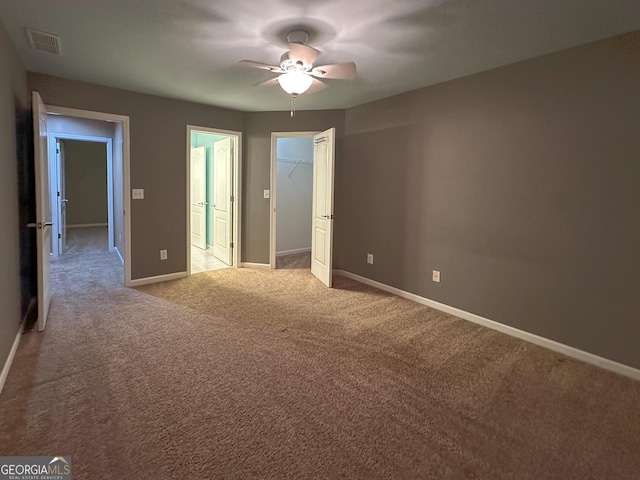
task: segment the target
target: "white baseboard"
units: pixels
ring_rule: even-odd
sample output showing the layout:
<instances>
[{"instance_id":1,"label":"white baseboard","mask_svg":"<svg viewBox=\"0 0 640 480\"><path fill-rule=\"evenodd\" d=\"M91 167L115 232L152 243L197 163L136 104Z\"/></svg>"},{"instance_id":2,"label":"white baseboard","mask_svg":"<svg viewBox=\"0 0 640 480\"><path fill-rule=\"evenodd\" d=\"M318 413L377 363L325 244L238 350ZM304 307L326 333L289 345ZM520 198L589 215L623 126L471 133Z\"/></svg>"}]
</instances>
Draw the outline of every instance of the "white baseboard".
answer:
<instances>
[{"instance_id":1,"label":"white baseboard","mask_svg":"<svg viewBox=\"0 0 640 480\"><path fill-rule=\"evenodd\" d=\"M271 268L269 264L260 263L246 262L242 262L241 265L242 268L248 268L265 269L269 269Z\"/></svg>"},{"instance_id":2,"label":"white baseboard","mask_svg":"<svg viewBox=\"0 0 640 480\"><path fill-rule=\"evenodd\" d=\"M341 275L409 300L413 301L492 329L565 355L600 367L636 380L640 380L640 370L558 342L488 319L472 313L413 294L343 270L333 270L334 274Z\"/></svg>"},{"instance_id":3,"label":"white baseboard","mask_svg":"<svg viewBox=\"0 0 640 480\"><path fill-rule=\"evenodd\" d=\"M7 378L21 339L25 322L23 320L20 325L11 349L7 358L0 374L0 396Z\"/></svg>"},{"instance_id":4,"label":"white baseboard","mask_svg":"<svg viewBox=\"0 0 640 480\"><path fill-rule=\"evenodd\" d=\"M67 224L66 227L67 229L78 228L102 227L108 227L108 223L91 223L87 224L71 224L73 225Z\"/></svg>"},{"instance_id":5,"label":"white baseboard","mask_svg":"<svg viewBox=\"0 0 640 480\"><path fill-rule=\"evenodd\" d=\"M303 248L288 250L284 251L276 252L276 256L281 256L293 254L311 252L311 247L307 247L309 248Z\"/></svg>"},{"instance_id":6,"label":"white baseboard","mask_svg":"<svg viewBox=\"0 0 640 480\"><path fill-rule=\"evenodd\" d=\"M155 276L131 280L127 286L130 287L134 287L149 284L167 281L179 279L187 277L187 272L177 272L175 273Z\"/></svg>"}]
</instances>

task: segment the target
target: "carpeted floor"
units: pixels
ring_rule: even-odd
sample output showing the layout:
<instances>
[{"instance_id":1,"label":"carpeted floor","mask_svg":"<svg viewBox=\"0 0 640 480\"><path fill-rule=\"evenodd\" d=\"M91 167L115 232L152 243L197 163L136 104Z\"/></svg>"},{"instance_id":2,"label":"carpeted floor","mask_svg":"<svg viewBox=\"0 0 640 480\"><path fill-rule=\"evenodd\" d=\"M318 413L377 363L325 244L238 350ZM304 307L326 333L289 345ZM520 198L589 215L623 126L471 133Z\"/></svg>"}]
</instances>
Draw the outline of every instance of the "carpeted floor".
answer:
<instances>
[{"instance_id":1,"label":"carpeted floor","mask_svg":"<svg viewBox=\"0 0 640 480\"><path fill-rule=\"evenodd\" d=\"M72 455L74 479L424 479L638 479L640 474L640 383L622 377L337 276L334 289L326 289L305 269L256 270L228 269L198 274L181 280L131 289L122 287L122 270L114 253L65 256L54 264L55 295L46 332L25 334L0 399L0 455Z\"/></svg>"},{"instance_id":2,"label":"carpeted floor","mask_svg":"<svg viewBox=\"0 0 640 480\"><path fill-rule=\"evenodd\" d=\"M66 244L63 255L78 254L83 254L96 251L108 251L109 247L108 234L108 228L105 226L99 226L97 227L68 228L67 233Z\"/></svg>"},{"instance_id":3,"label":"carpeted floor","mask_svg":"<svg viewBox=\"0 0 640 480\"><path fill-rule=\"evenodd\" d=\"M284 255L276 257L276 269L311 269L311 252L303 252L294 254Z\"/></svg>"}]
</instances>

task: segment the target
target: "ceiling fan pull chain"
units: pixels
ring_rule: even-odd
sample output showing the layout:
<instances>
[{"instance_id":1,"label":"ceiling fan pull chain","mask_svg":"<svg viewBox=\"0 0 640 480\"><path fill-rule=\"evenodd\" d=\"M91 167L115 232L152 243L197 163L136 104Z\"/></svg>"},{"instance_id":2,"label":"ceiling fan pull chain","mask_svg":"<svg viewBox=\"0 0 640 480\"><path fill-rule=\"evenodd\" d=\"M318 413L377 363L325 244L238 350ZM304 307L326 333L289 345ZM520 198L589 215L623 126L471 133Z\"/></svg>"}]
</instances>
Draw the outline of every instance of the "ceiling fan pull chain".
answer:
<instances>
[{"instance_id":1,"label":"ceiling fan pull chain","mask_svg":"<svg viewBox=\"0 0 640 480\"><path fill-rule=\"evenodd\" d=\"M295 102L296 96L295 94L291 94L291 117L294 117L295 115Z\"/></svg>"}]
</instances>

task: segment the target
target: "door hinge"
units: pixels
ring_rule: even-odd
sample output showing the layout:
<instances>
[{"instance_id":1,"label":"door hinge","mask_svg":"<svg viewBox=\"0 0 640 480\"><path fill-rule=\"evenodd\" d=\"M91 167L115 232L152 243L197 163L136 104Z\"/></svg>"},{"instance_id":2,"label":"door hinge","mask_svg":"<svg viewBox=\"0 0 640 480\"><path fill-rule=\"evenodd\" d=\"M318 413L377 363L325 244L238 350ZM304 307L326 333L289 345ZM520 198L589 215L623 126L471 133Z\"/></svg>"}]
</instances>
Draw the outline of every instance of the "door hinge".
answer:
<instances>
[{"instance_id":1,"label":"door hinge","mask_svg":"<svg viewBox=\"0 0 640 480\"><path fill-rule=\"evenodd\" d=\"M59 197L61 196L59 190L57 193L58 198Z\"/></svg>"},{"instance_id":2,"label":"door hinge","mask_svg":"<svg viewBox=\"0 0 640 480\"><path fill-rule=\"evenodd\" d=\"M61 239L61 235L62 234L58 233L58 239Z\"/></svg>"},{"instance_id":3,"label":"door hinge","mask_svg":"<svg viewBox=\"0 0 640 480\"><path fill-rule=\"evenodd\" d=\"M234 202L234 196L232 196L234 195L230 196L230 201L233 202Z\"/></svg>"},{"instance_id":4,"label":"door hinge","mask_svg":"<svg viewBox=\"0 0 640 480\"><path fill-rule=\"evenodd\" d=\"M230 248L234 248L234 242L230 242Z\"/></svg>"}]
</instances>

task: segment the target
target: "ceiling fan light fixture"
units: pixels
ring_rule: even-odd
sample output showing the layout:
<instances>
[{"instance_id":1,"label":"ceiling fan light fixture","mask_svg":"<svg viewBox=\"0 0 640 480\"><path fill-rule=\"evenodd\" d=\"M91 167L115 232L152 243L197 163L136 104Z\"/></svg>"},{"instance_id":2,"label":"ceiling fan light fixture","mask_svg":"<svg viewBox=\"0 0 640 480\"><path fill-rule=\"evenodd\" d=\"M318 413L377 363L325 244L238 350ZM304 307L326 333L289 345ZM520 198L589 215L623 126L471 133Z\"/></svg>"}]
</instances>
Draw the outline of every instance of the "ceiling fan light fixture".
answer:
<instances>
[{"instance_id":1,"label":"ceiling fan light fixture","mask_svg":"<svg viewBox=\"0 0 640 480\"><path fill-rule=\"evenodd\" d=\"M285 73L278 77L278 81L283 90L288 93L294 95L302 94L308 90L313 82L313 78L302 71L297 70Z\"/></svg>"}]
</instances>

